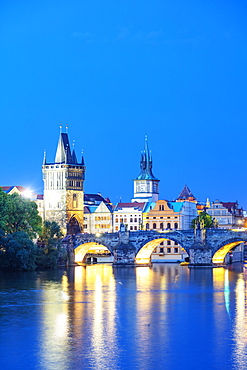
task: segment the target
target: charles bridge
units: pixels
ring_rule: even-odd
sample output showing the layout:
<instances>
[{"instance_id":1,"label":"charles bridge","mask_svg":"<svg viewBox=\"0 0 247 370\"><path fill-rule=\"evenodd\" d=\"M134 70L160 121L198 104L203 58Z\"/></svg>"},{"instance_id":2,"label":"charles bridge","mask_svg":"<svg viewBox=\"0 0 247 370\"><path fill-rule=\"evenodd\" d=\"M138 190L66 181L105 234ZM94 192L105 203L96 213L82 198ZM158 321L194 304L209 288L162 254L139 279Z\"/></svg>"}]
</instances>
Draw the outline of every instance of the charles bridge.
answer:
<instances>
[{"instance_id":1,"label":"charles bridge","mask_svg":"<svg viewBox=\"0 0 247 370\"><path fill-rule=\"evenodd\" d=\"M119 232L114 233L94 234L85 234L69 235L63 240L63 244L67 249L69 256L69 263L72 264L83 260L88 250L94 246L99 245L106 246L113 256L115 265L145 265L150 263L151 259L151 254L156 246L158 246L163 240L168 239L178 243L189 255L191 265L207 266L217 264L223 264L226 254L234 247L242 242L247 242L247 232L240 230L214 229L196 229L158 232L153 230L147 231L127 231L122 224Z\"/></svg>"}]
</instances>

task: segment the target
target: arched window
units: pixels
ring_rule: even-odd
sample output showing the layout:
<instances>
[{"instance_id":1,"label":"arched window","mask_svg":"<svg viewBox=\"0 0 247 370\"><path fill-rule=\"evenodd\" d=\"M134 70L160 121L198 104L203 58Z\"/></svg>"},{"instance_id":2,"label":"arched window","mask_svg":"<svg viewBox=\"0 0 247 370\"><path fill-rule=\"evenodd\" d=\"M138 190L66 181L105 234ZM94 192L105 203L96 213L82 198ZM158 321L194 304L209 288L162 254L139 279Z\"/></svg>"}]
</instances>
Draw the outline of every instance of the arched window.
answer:
<instances>
[{"instance_id":1,"label":"arched window","mask_svg":"<svg viewBox=\"0 0 247 370\"><path fill-rule=\"evenodd\" d=\"M153 229L156 229L156 223L153 223Z\"/></svg>"},{"instance_id":2,"label":"arched window","mask_svg":"<svg viewBox=\"0 0 247 370\"><path fill-rule=\"evenodd\" d=\"M160 229L164 230L163 229L164 227L163 223L160 223Z\"/></svg>"},{"instance_id":3,"label":"arched window","mask_svg":"<svg viewBox=\"0 0 247 370\"><path fill-rule=\"evenodd\" d=\"M150 229L149 228L149 223L147 223L146 226L146 230Z\"/></svg>"},{"instance_id":4,"label":"arched window","mask_svg":"<svg viewBox=\"0 0 247 370\"><path fill-rule=\"evenodd\" d=\"M171 224L169 223L167 223L167 229L171 229Z\"/></svg>"},{"instance_id":5,"label":"arched window","mask_svg":"<svg viewBox=\"0 0 247 370\"><path fill-rule=\"evenodd\" d=\"M73 194L73 208L77 208L78 206L77 198L77 194Z\"/></svg>"},{"instance_id":6,"label":"arched window","mask_svg":"<svg viewBox=\"0 0 247 370\"><path fill-rule=\"evenodd\" d=\"M175 223L174 226L175 229L178 229L178 223Z\"/></svg>"}]
</instances>

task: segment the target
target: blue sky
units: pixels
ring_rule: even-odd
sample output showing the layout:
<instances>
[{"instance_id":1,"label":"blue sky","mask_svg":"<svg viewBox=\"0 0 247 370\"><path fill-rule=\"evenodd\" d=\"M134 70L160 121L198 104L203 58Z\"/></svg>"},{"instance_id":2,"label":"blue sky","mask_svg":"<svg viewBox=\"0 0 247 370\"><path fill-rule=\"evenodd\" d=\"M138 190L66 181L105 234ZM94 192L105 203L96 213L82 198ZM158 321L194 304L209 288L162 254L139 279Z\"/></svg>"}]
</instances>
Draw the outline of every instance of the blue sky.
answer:
<instances>
[{"instance_id":1,"label":"blue sky","mask_svg":"<svg viewBox=\"0 0 247 370\"><path fill-rule=\"evenodd\" d=\"M0 7L0 50L1 72L0 107L1 129L1 185L23 185L41 193L43 189L41 168L44 148L49 162L54 159L60 123L69 125L69 139L74 140L78 158L83 148L86 167L85 191L91 193L100 192L116 203L121 197L123 201L129 201L133 193L133 179L139 175L140 152L143 148L145 135L148 135L149 146L152 151L154 175L160 179L160 198L172 200L177 197L184 184L187 184L196 197L202 202L208 197L212 200L237 201L247 210L246 183L247 177L245 153L247 130L246 126L247 118L247 51L247 6L245 1L157 0L121 0L91 1L76 0L32 1L2 0Z\"/></svg>"}]
</instances>

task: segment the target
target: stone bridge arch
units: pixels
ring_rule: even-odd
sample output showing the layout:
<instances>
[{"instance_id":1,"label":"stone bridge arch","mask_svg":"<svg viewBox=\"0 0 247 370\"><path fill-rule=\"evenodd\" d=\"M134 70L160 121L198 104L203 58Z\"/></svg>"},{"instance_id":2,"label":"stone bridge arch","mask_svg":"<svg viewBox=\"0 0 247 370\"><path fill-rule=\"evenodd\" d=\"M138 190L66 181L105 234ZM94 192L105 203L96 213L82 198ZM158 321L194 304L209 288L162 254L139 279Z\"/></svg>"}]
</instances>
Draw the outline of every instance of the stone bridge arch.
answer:
<instances>
[{"instance_id":1,"label":"stone bridge arch","mask_svg":"<svg viewBox=\"0 0 247 370\"><path fill-rule=\"evenodd\" d=\"M238 245L247 241L247 238L239 237L235 238L234 237L227 240L220 242L214 249L213 247L212 259L212 263L215 264L223 264L226 256L230 251Z\"/></svg>"},{"instance_id":2,"label":"stone bridge arch","mask_svg":"<svg viewBox=\"0 0 247 370\"><path fill-rule=\"evenodd\" d=\"M146 232L146 238L142 239L140 237L140 243L137 242L136 251L135 262L138 264L147 264L151 262L151 255L154 250L162 241L166 240L170 240L178 243L178 245L186 251L189 256L190 244L193 238L194 233L191 229L186 232L174 231L170 231L161 233L157 232Z\"/></svg>"},{"instance_id":3,"label":"stone bridge arch","mask_svg":"<svg viewBox=\"0 0 247 370\"><path fill-rule=\"evenodd\" d=\"M67 249L68 254L69 258L69 263L81 263L83 260L88 251L93 247L106 247L113 256L113 249L109 240L107 237L103 238L101 236L101 238L94 234L79 234L75 235L69 235L63 239L63 244Z\"/></svg>"}]
</instances>

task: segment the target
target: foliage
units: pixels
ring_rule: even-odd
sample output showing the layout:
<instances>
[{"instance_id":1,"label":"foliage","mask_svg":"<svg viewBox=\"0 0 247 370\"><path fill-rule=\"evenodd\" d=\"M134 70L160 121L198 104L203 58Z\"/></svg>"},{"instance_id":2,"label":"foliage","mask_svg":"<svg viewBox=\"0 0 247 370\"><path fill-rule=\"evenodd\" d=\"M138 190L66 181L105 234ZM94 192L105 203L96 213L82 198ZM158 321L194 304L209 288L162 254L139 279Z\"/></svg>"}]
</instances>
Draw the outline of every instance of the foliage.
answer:
<instances>
[{"instance_id":1,"label":"foliage","mask_svg":"<svg viewBox=\"0 0 247 370\"><path fill-rule=\"evenodd\" d=\"M41 269L54 268L56 267L58 263L59 253L59 249L57 248L52 247L49 247L45 248L37 248L36 261L37 267Z\"/></svg>"},{"instance_id":2,"label":"foliage","mask_svg":"<svg viewBox=\"0 0 247 370\"><path fill-rule=\"evenodd\" d=\"M59 239L62 238L63 235L60 228L59 224L54 221L44 221L43 225L42 226L42 230L39 235L39 240L46 246L51 246L58 243Z\"/></svg>"},{"instance_id":3,"label":"foliage","mask_svg":"<svg viewBox=\"0 0 247 370\"><path fill-rule=\"evenodd\" d=\"M34 270L36 267L35 260L36 262L36 248L34 244L30 239L27 233L21 231L6 235L4 231L0 230L0 270Z\"/></svg>"},{"instance_id":4,"label":"foliage","mask_svg":"<svg viewBox=\"0 0 247 370\"><path fill-rule=\"evenodd\" d=\"M38 213L37 207L36 203L22 197L16 193L10 195L6 194L0 189L0 228L8 234L11 234L19 231L23 231L27 233L30 238L35 238L37 233L41 231L42 220Z\"/></svg>"},{"instance_id":5,"label":"foliage","mask_svg":"<svg viewBox=\"0 0 247 370\"><path fill-rule=\"evenodd\" d=\"M0 270L32 270L38 268L53 268L57 266L60 255L60 246L62 234L59 225L55 222L45 221L43 225L41 217L38 214L36 203L24 198L17 194L8 195L0 189ZM31 239L36 238L38 233L41 241L37 247Z\"/></svg>"},{"instance_id":6,"label":"foliage","mask_svg":"<svg viewBox=\"0 0 247 370\"><path fill-rule=\"evenodd\" d=\"M38 248L37 259L37 264L38 268L53 268L57 266L58 262L61 252L60 253L61 245L61 239L63 235L60 228L59 224L54 221L44 221L42 226L42 230L39 235L39 244L40 248Z\"/></svg>"},{"instance_id":7,"label":"foliage","mask_svg":"<svg viewBox=\"0 0 247 370\"><path fill-rule=\"evenodd\" d=\"M203 226L204 228L208 228L217 227L217 220L214 218L213 218L208 214L204 211L205 212L201 212L196 218L192 220L191 227L192 228L196 228L198 224L204 225Z\"/></svg>"}]
</instances>

